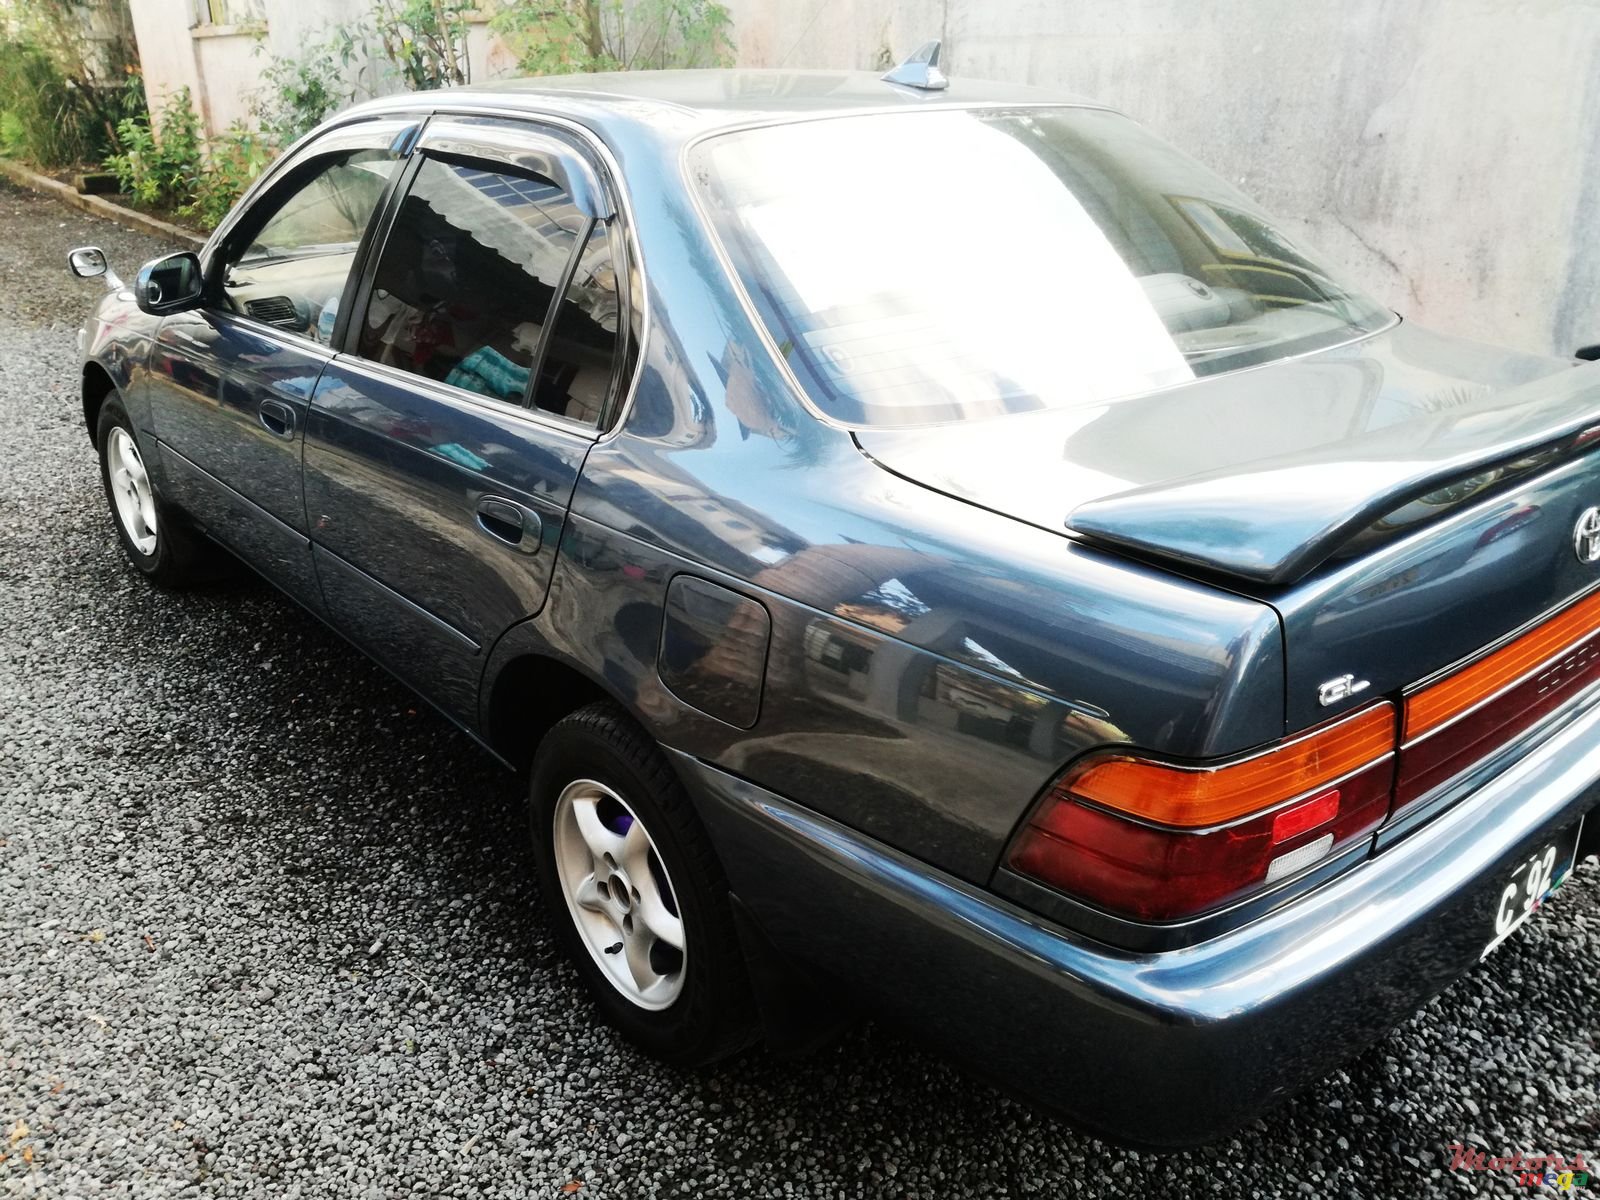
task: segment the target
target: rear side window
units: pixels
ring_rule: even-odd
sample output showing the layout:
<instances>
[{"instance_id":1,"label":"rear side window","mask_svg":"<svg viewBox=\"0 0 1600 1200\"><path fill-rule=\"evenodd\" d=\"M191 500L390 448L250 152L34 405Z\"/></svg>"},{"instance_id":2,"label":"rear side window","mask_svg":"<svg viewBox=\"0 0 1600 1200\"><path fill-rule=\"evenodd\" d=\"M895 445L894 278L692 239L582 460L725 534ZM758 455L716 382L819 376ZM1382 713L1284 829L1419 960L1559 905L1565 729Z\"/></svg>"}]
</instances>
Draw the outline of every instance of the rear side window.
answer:
<instances>
[{"instance_id":1,"label":"rear side window","mask_svg":"<svg viewBox=\"0 0 1600 1200\"><path fill-rule=\"evenodd\" d=\"M591 231L553 320L539 371L539 380L533 399L537 408L592 426L600 422L611 386L619 340L620 304L610 229L598 221Z\"/></svg>"},{"instance_id":2,"label":"rear side window","mask_svg":"<svg viewBox=\"0 0 1600 1200\"><path fill-rule=\"evenodd\" d=\"M508 174L425 158L387 236L360 331L359 352L362 357L519 406L528 398L534 365L552 302L590 221L555 182L536 177Z\"/></svg>"}]
</instances>

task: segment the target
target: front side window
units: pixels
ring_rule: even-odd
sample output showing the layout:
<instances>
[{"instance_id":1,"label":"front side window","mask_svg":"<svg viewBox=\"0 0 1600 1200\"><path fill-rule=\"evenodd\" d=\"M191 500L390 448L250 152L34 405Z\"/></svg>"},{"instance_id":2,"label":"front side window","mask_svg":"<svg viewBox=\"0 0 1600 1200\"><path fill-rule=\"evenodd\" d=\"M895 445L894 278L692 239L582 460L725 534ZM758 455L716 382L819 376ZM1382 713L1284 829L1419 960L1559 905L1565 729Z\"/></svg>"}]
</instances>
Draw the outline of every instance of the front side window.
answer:
<instances>
[{"instance_id":1,"label":"front side window","mask_svg":"<svg viewBox=\"0 0 1600 1200\"><path fill-rule=\"evenodd\" d=\"M1117 114L1090 109L1055 107L1005 110L943 110L809 121L718 135L697 147L690 170L740 280L777 346L820 411L851 425L911 425L1037 409L1092 405L1348 341L1389 325L1394 317L1335 278L1231 186Z\"/></svg>"},{"instance_id":2,"label":"front side window","mask_svg":"<svg viewBox=\"0 0 1600 1200\"><path fill-rule=\"evenodd\" d=\"M435 159L424 159L388 235L374 275L371 296L360 327L359 352L364 358L513 404L525 404L545 322L572 255L589 222L561 186L541 178L502 173Z\"/></svg>"},{"instance_id":3,"label":"front side window","mask_svg":"<svg viewBox=\"0 0 1600 1200\"><path fill-rule=\"evenodd\" d=\"M230 243L244 248L224 253L223 300L229 310L328 343L342 294L362 238L398 160L389 150L361 150L330 155L299 170L246 215L243 235Z\"/></svg>"}]
</instances>

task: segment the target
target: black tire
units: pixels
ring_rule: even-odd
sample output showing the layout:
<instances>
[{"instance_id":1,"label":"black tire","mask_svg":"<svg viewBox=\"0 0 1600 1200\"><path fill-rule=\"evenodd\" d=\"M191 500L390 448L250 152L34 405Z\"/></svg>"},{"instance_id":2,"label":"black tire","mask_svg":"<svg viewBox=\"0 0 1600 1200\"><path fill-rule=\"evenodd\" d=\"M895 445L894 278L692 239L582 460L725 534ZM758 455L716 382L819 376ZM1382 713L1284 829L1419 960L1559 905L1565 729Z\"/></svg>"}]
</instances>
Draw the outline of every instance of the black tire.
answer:
<instances>
[{"instance_id":1,"label":"black tire","mask_svg":"<svg viewBox=\"0 0 1600 1200\"><path fill-rule=\"evenodd\" d=\"M560 938L604 1017L628 1038L661 1060L689 1068L721 1060L750 1044L756 1033L755 1009L733 919L725 876L684 790L656 743L614 703L598 702L583 707L556 724L543 739L532 769L530 807L540 887ZM578 928L558 872L554 831L558 799L570 783L592 779L617 792L643 825L670 880L685 940L682 989L668 1007L652 1010L639 1006L601 971Z\"/></svg>"},{"instance_id":2,"label":"black tire","mask_svg":"<svg viewBox=\"0 0 1600 1200\"><path fill-rule=\"evenodd\" d=\"M96 440L102 483L112 524L122 548L132 566L153 583L164 588L181 589L212 581L219 576L220 553L215 546L185 523L181 515L164 503L150 482L155 519L155 546L148 552L135 542L119 513L113 482L113 465L110 461L115 432L119 431L138 443L132 424L120 398L113 394L101 406L96 431Z\"/></svg>"}]
</instances>

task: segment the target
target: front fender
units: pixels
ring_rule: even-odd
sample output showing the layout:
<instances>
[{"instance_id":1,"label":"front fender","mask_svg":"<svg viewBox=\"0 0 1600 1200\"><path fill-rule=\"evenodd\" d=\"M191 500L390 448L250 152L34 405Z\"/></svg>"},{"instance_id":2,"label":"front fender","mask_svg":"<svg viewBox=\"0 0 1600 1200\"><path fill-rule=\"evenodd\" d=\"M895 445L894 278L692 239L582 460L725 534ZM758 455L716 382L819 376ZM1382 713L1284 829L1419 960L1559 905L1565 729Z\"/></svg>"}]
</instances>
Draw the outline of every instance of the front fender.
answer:
<instances>
[{"instance_id":1,"label":"front fender","mask_svg":"<svg viewBox=\"0 0 1600 1200\"><path fill-rule=\"evenodd\" d=\"M143 379L161 319L139 311L130 289L120 288L104 293L78 333L85 423L93 439L100 405L107 393L106 383L120 395L142 441L155 435Z\"/></svg>"}]
</instances>

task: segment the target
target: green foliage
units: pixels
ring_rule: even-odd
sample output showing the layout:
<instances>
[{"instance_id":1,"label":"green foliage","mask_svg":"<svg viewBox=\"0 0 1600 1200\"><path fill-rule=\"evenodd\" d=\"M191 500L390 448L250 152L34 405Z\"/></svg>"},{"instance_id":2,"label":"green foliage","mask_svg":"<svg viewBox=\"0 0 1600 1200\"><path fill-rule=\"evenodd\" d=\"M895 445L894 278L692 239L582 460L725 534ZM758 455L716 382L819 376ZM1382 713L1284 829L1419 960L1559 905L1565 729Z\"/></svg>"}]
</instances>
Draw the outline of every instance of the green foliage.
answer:
<instances>
[{"instance_id":1,"label":"green foliage","mask_svg":"<svg viewBox=\"0 0 1600 1200\"><path fill-rule=\"evenodd\" d=\"M259 173L267 166L279 148L268 135L239 121L208 144L202 138L199 121L186 88L172 97L163 109L155 131L147 118L125 120L118 129L122 152L106 158L105 166L117 176L121 188L139 206L165 208L207 230L216 226Z\"/></svg>"},{"instance_id":2,"label":"green foliage","mask_svg":"<svg viewBox=\"0 0 1600 1200\"><path fill-rule=\"evenodd\" d=\"M190 199L178 208L178 213L208 230L220 223L243 193L274 157L278 149L266 135L237 121L230 129L211 143L209 156L205 168L195 177Z\"/></svg>"},{"instance_id":3,"label":"green foliage","mask_svg":"<svg viewBox=\"0 0 1600 1200\"><path fill-rule=\"evenodd\" d=\"M727 8L716 0L512 0L494 16L491 24L517 56L519 69L532 74L557 74L588 71L729 66L733 59L732 22Z\"/></svg>"},{"instance_id":4,"label":"green foliage","mask_svg":"<svg viewBox=\"0 0 1600 1200\"><path fill-rule=\"evenodd\" d=\"M160 115L159 130L153 130L148 116L123 119L117 129L121 151L105 158L105 167L117 176L120 185L139 205L175 207L190 199L204 171L203 146L199 123L187 87L174 94Z\"/></svg>"},{"instance_id":5,"label":"green foliage","mask_svg":"<svg viewBox=\"0 0 1600 1200\"><path fill-rule=\"evenodd\" d=\"M93 146L95 131L67 79L48 55L37 46L17 43L0 44L0 114L4 114L6 152L45 167L67 166L82 160Z\"/></svg>"},{"instance_id":6,"label":"green foliage","mask_svg":"<svg viewBox=\"0 0 1600 1200\"><path fill-rule=\"evenodd\" d=\"M400 75L409 90L427 90L468 83L471 76L467 47L468 17L478 9L478 0L378 0L375 16L375 31L378 50ZM358 42L347 34L347 45L352 53Z\"/></svg>"},{"instance_id":7,"label":"green foliage","mask_svg":"<svg viewBox=\"0 0 1600 1200\"><path fill-rule=\"evenodd\" d=\"M271 56L260 74L264 85L255 97L255 112L266 141L280 148L288 146L354 98L355 89L345 82L356 45L348 34L335 39L312 43L299 56L285 57Z\"/></svg>"},{"instance_id":8,"label":"green foliage","mask_svg":"<svg viewBox=\"0 0 1600 1200\"><path fill-rule=\"evenodd\" d=\"M16 113L9 111L0 111L0 156L11 157L25 157L28 132L24 121Z\"/></svg>"},{"instance_id":9,"label":"green foliage","mask_svg":"<svg viewBox=\"0 0 1600 1200\"><path fill-rule=\"evenodd\" d=\"M94 10L93 38L86 9L76 0L13 0L4 6L8 20L1 26L11 39L0 43L0 149L43 167L61 167L97 160L116 148L116 127L121 120L144 110L143 94L138 79L132 28L125 0L101 0Z\"/></svg>"}]
</instances>

